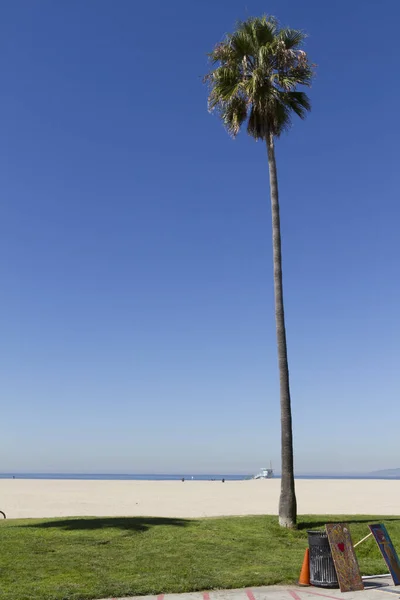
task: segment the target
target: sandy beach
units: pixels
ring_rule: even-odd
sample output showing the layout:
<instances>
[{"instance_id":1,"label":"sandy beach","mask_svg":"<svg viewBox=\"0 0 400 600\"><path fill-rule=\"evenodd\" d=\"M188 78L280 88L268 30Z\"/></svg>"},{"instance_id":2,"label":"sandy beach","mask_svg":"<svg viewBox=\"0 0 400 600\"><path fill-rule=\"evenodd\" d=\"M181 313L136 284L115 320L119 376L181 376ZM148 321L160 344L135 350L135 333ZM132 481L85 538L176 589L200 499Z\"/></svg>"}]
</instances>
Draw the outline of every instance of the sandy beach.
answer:
<instances>
[{"instance_id":1,"label":"sandy beach","mask_svg":"<svg viewBox=\"0 0 400 600\"><path fill-rule=\"evenodd\" d=\"M73 516L149 516L190 518L238 515L277 514L280 485L280 479L253 481L235 481L223 483L219 481L96 481L72 480L22 480L2 479L0 483L0 510L4 511L8 518L29 518ZM400 480L297 480L296 485L299 514L349 514L400 515Z\"/></svg>"}]
</instances>

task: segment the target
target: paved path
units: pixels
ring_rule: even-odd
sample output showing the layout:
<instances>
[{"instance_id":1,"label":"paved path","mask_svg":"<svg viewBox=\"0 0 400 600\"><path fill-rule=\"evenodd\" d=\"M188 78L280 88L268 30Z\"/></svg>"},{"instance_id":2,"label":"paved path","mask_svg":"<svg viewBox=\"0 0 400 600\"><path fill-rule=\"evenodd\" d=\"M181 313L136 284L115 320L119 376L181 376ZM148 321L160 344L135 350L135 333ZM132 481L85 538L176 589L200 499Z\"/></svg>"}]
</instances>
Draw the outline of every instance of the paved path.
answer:
<instances>
[{"instance_id":1,"label":"paved path","mask_svg":"<svg viewBox=\"0 0 400 600\"><path fill-rule=\"evenodd\" d=\"M396 598L400 598L400 589L393 586L392 578L387 578L369 579L364 581L365 590L361 592L354 592L342 593L336 589L326 589L314 587L272 586L247 589L204 592L177 594L170 594L154 596L143 596L117 599L120 600L324 600L369 600L385 600L385 595L387 600ZM104 599L107 600L118 600L116 599Z\"/></svg>"}]
</instances>

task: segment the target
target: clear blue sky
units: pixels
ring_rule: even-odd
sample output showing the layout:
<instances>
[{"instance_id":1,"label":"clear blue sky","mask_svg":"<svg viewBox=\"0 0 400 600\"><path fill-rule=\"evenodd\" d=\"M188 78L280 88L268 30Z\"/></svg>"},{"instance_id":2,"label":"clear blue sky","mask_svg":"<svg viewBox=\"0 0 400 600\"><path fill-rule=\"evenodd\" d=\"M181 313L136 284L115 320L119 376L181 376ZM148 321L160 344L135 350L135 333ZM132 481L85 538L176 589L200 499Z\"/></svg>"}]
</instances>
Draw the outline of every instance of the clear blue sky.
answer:
<instances>
[{"instance_id":1,"label":"clear blue sky","mask_svg":"<svg viewBox=\"0 0 400 600\"><path fill-rule=\"evenodd\" d=\"M268 173L265 148L242 135L233 142L206 109L206 91L200 80L207 68L206 54L238 18L270 12L283 23L308 31L307 48L319 71L311 92L313 113L279 142L278 155L283 227L284 273L297 471L352 471L399 466L400 322L399 153L398 0L387 0L380 6L373 0L299 1L289 0L149 1L117 0L13 0L0 8L1 114L0 157L1 212L0 217L0 358L1 402L0 471L147 472L253 472L271 460L279 470L279 400L274 321Z\"/></svg>"}]
</instances>

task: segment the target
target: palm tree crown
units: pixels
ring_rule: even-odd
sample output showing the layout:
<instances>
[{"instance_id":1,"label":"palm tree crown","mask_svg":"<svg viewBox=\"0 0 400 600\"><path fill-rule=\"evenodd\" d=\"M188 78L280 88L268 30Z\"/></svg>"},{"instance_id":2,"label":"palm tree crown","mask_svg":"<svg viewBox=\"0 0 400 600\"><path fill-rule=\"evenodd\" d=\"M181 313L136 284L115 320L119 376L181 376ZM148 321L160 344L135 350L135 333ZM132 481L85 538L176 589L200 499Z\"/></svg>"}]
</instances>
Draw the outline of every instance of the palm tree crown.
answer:
<instances>
[{"instance_id":1,"label":"palm tree crown","mask_svg":"<svg viewBox=\"0 0 400 600\"><path fill-rule=\"evenodd\" d=\"M269 135L278 136L291 125L291 115L295 112L302 120L310 109L310 103L306 93L296 90L299 85L309 86L313 75L313 66L309 62L307 55L301 48L302 43L306 36L303 32L288 28L280 28L275 18L270 16L264 16L259 18L251 18L244 22L239 22L235 32L226 36L225 40L215 46L209 57L212 64L217 66L206 75L205 80L210 85L209 102L209 110L218 112L227 130L233 137L237 135L243 123L247 122L247 132L256 139L267 140Z\"/></svg>"}]
</instances>

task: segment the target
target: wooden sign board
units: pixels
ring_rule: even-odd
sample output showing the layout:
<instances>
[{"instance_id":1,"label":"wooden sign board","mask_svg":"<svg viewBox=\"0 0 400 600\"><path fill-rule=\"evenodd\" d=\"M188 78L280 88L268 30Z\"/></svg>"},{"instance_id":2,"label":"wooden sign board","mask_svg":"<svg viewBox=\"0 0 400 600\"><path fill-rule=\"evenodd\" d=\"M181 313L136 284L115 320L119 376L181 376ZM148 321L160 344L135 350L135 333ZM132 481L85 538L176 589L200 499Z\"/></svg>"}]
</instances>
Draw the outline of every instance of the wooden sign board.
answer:
<instances>
[{"instance_id":1,"label":"wooden sign board","mask_svg":"<svg viewBox=\"0 0 400 600\"><path fill-rule=\"evenodd\" d=\"M349 529L346 524L327 524L326 527L327 534L341 592L356 591L365 589L364 588L357 560L354 550Z\"/></svg>"},{"instance_id":2,"label":"wooden sign board","mask_svg":"<svg viewBox=\"0 0 400 600\"><path fill-rule=\"evenodd\" d=\"M375 524L371 525L368 525L376 541L393 579L395 586L400 585L400 562L390 537L384 525L382 524Z\"/></svg>"}]
</instances>

